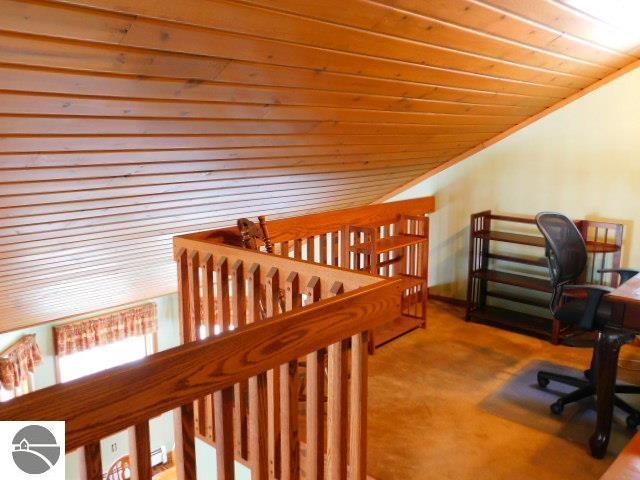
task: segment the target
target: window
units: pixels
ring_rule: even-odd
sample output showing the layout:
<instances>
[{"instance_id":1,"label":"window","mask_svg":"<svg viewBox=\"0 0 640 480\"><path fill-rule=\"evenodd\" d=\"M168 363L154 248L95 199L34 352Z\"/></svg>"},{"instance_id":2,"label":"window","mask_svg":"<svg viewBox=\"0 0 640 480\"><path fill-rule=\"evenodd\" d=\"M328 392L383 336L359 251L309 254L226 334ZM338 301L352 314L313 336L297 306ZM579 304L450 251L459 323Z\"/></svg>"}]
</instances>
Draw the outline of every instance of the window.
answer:
<instances>
[{"instance_id":1,"label":"window","mask_svg":"<svg viewBox=\"0 0 640 480\"><path fill-rule=\"evenodd\" d=\"M7 389L1 386L0 387L0 402L4 402L28 393L34 391L33 382L33 375L29 374L28 378L24 379L19 386L12 389Z\"/></svg>"},{"instance_id":2,"label":"window","mask_svg":"<svg viewBox=\"0 0 640 480\"><path fill-rule=\"evenodd\" d=\"M153 352L153 334L128 337L122 340L58 357L58 369L60 382L66 382L110 368L140 359Z\"/></svg>"}]
</instances>

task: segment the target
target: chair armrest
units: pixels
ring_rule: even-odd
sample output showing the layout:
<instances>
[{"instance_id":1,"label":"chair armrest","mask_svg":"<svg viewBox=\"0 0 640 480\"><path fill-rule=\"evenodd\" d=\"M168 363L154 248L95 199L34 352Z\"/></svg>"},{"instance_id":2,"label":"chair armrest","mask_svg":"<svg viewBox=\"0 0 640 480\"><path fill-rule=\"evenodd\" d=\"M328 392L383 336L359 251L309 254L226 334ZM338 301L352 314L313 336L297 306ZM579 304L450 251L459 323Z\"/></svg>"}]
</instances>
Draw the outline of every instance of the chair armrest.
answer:
<instances>
[{"instance_id":1,"label":"chair armrest","mask_svg":"<svg viewBox=\"0 0 640 480\"><path fill-rule=\"evenodd\" d=\"M640 270L625 268L620 268L616 269L602 269L598 270L598 273L618 273L621 278L621 283L624 283L634 276L640 273Z\"/></svg>"},{"instance_id":2,"label":"chair armrest","mask_svg":"<svg viewBox=\"0 0 640 480\"><path fill-rule=\"evenodd\" d=\"M592 330L596 327L595 322L598 310L603 297L607 294L613 292L614 288L601 285L584 284L580 285L565 285L562 290L575 290L579 289L587 291L587 297L585 309L579 322L579 326L587 330Z\"/></svg>"},{"instance_id":3,"label":"chair armrest","mask_svg":"<svg viewBox=\"0 0 640 480\"><path fill-rule=\"evenodd\" d=\"M614 292L615 288L602 285L592 284L572 284L563 286L563 290L587 290L589 294L591 290L592 291L597 292L602 292L603 295L609 293Z\"/></svg>"}]
</instances>

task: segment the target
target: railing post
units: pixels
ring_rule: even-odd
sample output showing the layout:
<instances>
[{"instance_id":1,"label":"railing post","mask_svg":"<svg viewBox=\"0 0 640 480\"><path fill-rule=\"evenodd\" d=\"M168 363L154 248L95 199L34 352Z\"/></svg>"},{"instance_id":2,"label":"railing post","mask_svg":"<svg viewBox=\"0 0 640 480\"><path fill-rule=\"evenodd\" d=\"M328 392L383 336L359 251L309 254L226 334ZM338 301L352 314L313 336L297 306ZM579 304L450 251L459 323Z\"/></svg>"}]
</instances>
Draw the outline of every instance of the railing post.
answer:
<instances>
[{"instance_id":1,"label":"railing post","mask_svg":"<svg viewBox=\"0 0 640 480\"><path fill-rule=\"evenodd\" d=\"M324 475L325 428L324 419L325 374L324 370L326 357L325 350L320 350L307 355L306 390L307 403L306 414L307 436L306 455L306 480L324 480ZM320 300L321 290L321 279L315 275L309 282L307 287L308 303L313 303Z\"/></svg>"},{"instance_id":2,"label":"railing post","mask_svg":"<svg viewBox=\"0 0 640 480\"><path fill-rule=\"evenodd\" d=\"M272 475L276 478L280 478L281 466L280 437L280 397L279 393L280 375L279 369L275 368L267 373L268 391L268 398L269 456L272 471ZM277 268L272 267L267 274L266 283L266 303L267 317L270 318L277 314L279 302L279 272Z\"/></svg>"},{"instance_id":3,"label":"railing post","mask_svg":"<svg viewBox=\"0 0 640 480\"><path fill-rule=\"evenodd\" d=\"M350 445L349 466L352 480L366 480L367 452L367 398L368 386L367 382L368 342L368 332L363 332L352 337L351 378L350 404L351 408L350 417Z\"/></svg>"},{"instance_id":4,"label":"railing post","mask_svg":"<svg viewBox=\"0 0 640 480\"><path fill-rule=\"evenodd\" d=\"M175 457L177 480L196 480L195 438L194 435L194 416L193 403L179 407L174 410L175 444Z\"/></svg>"},{"instance_id":5,"label":"railing post","mask_svg":"<svg viewBox=\"0 0 640 480\"><path fill-rule=\"evenodd\" d=\"M100 442L93 442L79 449L80 480L102 480L102 464L101 457Z\"/></svg>"},{"instance_id":6,"label":"railing post","mask_svg":"<svg viewBox=\"0 0 640 480\"><path fill-rule=\"evenodd\" d=\"M234 436L237 454L243 459L248 460L248 442L247 413L248 381L242 381L234 386L234 406L235 410L234 423ZM247 301L247 297L245 291L245 282L243 262L239 259L232 267L231 275L233 291L232 300L232 323L235 328L240 328L246 325Z\"/></svg>"},{"instance_id":7,"label":"railing post","mask_svg":"<svg viewBox=\"0 0 640 480\"><path fill-rule=\"evenodd\" d=\"M347 441L348 429L348 388L347 379L348 357L348 341L341 341L328 346L328 451L327 472L329 480L347 480L347 457L348 445ZM341 282L336 282L330 291L333 296L343 293L343 288Z\"/></svg>"},{"instance_id":8,"label":"railing post","mask_svg":"<svg viewBox=\"0 0 640 480\"><path fill-rule=\"evenodd\" d=\"M249 457L252 473L252 480L268 480L269 474L268 430L267 409L267 373L261 373L249 379L249 433L250 437L249 444ZM250 267L248 278L247 291L248 317L246 322L253 323L260 318L260 298L261 294L260 269L259 264L255 264Z\"/></svg>"},{"instance_id":9,"label":"railing post","mask_svg":"<svg viewBox=\"0 0 640 480\"><path fill-rule=\"evenodd\" d=\"M131 470L131 475L130 480L150 480L152 475L150 440L149 424L147 420L129 428L129 451Z\"/></svg>"},{"instance_id":10,"label":"railing post","mask_svg":"<svg viewBox=\"0 0 640 480\"><path fill-rule=\"evenodd\" d=\"M281 480L298 480L300 475L299 458L298 415L298 363L296 359L280 366L281 444L281 457L282 461L281 474ZM291 271L286 281L286 310L290 311L300 307L299 277L297 273Z\"/></svg>"}]
</instances>

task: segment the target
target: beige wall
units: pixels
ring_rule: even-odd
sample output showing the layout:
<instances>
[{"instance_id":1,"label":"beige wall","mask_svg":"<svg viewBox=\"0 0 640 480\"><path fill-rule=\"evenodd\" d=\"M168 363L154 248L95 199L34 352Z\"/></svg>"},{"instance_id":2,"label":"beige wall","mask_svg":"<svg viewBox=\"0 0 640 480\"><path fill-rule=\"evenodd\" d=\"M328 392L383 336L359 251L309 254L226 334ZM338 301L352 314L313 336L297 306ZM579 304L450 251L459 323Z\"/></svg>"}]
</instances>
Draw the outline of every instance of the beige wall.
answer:
<instances>
[{"instance_id":1,"label":"beige wall","mask_svg":"<svg viewBox=\"0 0 640 480\"><path fill-rule=\"evenodd\" d=\"M469 218L471 213L487 209L502 213L532 214L544 210L561 211L574 218L613 219L625 225L624 265L640 265L640 126L640 69L636 69L456 165L396 196L391 200L397 200L435 194L437 202L437 212L432 215L430 283L436 293L463 298L466 294Z\"/></svg>"}]
</instances>

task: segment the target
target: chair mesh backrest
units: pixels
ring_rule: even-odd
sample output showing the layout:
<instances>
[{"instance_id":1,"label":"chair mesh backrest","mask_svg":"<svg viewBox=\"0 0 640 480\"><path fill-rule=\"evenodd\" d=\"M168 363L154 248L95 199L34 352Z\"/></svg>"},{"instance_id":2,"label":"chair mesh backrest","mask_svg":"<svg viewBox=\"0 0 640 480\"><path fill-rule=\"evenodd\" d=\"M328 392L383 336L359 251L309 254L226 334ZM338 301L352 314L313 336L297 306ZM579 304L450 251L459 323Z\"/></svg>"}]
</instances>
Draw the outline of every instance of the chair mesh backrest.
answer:
<instances>
[{"instance_id":1,"label":"chair mesh backrest","mask_svg":"<svg viewBox=\"0 0 640 480\"><path fill-rule=\"evenodd\" d=\"M549 261L549 268L553 287L569 283L575 283L585 268L587 260L587 254L585 242L578 229L572 220L559 213L543 212L536 215L536 224L546 240L546 255Z\"/></svg>"}]
</instances>

